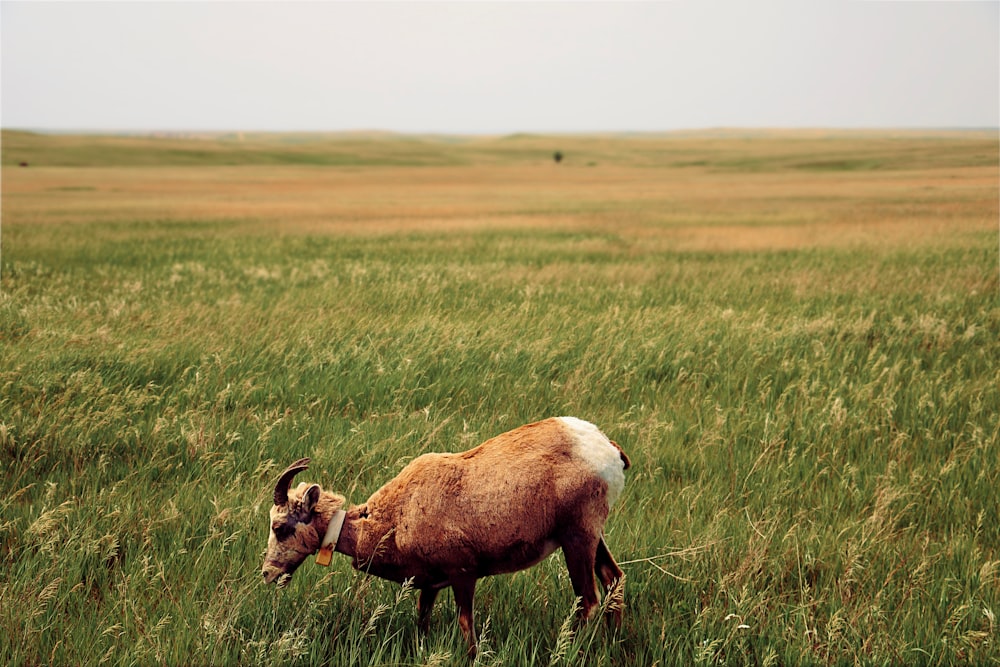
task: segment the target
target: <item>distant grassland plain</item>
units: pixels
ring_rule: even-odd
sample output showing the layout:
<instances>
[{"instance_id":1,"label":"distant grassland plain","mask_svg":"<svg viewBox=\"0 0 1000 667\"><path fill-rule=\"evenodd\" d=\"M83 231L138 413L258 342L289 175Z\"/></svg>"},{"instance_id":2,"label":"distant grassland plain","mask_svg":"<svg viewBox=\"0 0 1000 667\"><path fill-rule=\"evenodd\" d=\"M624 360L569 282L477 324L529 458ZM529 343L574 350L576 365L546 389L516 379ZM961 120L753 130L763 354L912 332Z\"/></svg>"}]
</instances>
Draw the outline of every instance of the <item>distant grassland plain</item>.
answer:
<instances>
[{"instance_id":1,"label":"distant grassland plain","mask_svg":"<svg viewBox=\"0 0 1000 667\"><path fill-rule=\"evenodd\" d=\"M429 637L418 634L413 591L357 574L341 558L328 570L307 563L286 589L265 588L260 573L273 479L290 460L311 456L310 478L359 502L423 451L464 449L514 426L555 414L592 420L624 447L633 462L623 495L607 522L607 540L627 576L623 628L572 627L573 592L558 554L526 572L483 581L477 591L481 665L864 664L1000 663L1000 416L1000 327L997 132L725 132L638 136L409 137L388 135L59 136L3 131L0 279L0 660L6 664L189 664L466 665L449 599L435 609Z\"/></svg>"}]
</instances>

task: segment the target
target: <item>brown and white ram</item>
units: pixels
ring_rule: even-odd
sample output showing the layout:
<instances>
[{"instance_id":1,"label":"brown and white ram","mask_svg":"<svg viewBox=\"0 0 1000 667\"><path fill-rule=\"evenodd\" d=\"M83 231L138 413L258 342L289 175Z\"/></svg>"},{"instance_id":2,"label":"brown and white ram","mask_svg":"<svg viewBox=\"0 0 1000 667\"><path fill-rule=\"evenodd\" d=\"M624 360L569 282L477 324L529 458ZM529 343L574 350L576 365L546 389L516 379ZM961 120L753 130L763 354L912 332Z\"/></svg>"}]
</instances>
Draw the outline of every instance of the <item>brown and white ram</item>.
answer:
<instances>
[{"instance_id":1,"label":"brown and white ram","mask_svg":"<svg viewBox=\"0 0 1000 667\"><path fill-rule=\"evenodd\" d=\"M291 574L310 555L318 552L317 561L326 566L333 550L350 556L355 569L397 582L410 580L418 592L418 625L423 632L428 630L431 608L441 588L452 587L458 611L458 620L470 653L477 651L472 602L478 578L517 571L534 565L561 547L576 596L581 599L579 620L589 619L598 603L595 574L607 593L623 577L602 536L609 509L622 491L629 458L593 424L573 417L558 417L515 428L462 453L429 453L418 457L362 504L343 510L344 497L305 482L289 490L293 476L307 469L309 458L296 461L280 475L274 490L274 506L270 511L271 530L262 571L266 583ZM609 619L618 624L621 619L621 605L608 605Z\"/></svg>"}]
</instances>

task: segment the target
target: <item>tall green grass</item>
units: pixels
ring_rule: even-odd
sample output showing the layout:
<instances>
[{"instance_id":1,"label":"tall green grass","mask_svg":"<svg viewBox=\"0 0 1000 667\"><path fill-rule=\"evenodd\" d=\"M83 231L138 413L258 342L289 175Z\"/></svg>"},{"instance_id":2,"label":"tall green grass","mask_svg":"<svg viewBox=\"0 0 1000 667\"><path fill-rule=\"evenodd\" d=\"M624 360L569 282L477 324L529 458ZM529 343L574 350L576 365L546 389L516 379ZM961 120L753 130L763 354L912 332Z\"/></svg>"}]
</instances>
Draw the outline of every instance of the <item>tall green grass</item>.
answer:
<instances>
[{"instance_id":1,"label":"tall green grass","mask_svg":"<svg viewBox=\"0 0 1000 667\"><path fill-rule=\"evenodd\" d=\"M573 414L595 422L633 459L623 496L607 521L607 542L628 576L624 627L572 628L573 592L559 555L533 569L479 583L477 611L483 646L477 664L653 665L682 664L996 664L1000 659L995 615L1000 611L1000 466L1000 321L995 234L971 234L961 243L741 252L674 251L605 229L431 232L374 237L275 234L253 222L200 221L73 225L10 225L5 219L0 329L0 658L8 664L466 664L450 595L442 596L426 638L417 633L413 591L354 573L342 557L328 571L307 563L285 589L267 588L259 576L273 478L288 462L305 455L314 459L307 477L360 502L421 451L464 449L513 426L550 415Z\"/></svg>"}]
</instances>

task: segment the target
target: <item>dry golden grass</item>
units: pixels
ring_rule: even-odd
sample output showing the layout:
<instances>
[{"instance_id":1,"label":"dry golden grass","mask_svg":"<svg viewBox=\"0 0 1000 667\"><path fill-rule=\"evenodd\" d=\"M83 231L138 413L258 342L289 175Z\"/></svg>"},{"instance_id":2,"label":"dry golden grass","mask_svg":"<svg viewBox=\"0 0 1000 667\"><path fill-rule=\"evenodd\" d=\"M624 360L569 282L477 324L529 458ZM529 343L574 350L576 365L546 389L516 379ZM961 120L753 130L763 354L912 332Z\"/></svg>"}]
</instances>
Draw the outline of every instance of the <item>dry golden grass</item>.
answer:
<instances>
[{"instance_id":1,"label":"dry golden grass","mask_svg":"<svg viewBox=\"0 0 1000 667\"><path fill-rule=\"evenodd\" d=\"M290 234L384 234L530 228L576 229L614 233L641 243L682 250L750 250L885 244L955 243L967 235L997 229L997 166L878 172L728 172L698 167L662 169L628 166L567 167L541 163L525 165L478 165L455 167L372 167L339 169L309 166L239 166L136 168L117 167L5 169L3 181L3 217L8 224L162 221L232 221L243 234L255 227Z\"/></svg>"},{"instance_id":2,"label":"dry golden grass","mask_svg":"<svg viewBox=\"0 0 1000 667\"><path fill-rule=\"evenodd\" d=\"M251 163L235 165L169 166L171 153L163 153L163 166L36 166L3 170L3 216L8 224L56 222L233 221L242 234L259 225L288 234L384 234L533 228L602 231L658 249L729 251L887 244L959 243L965 236L998 229L998 184L997 141L989 133L833 134L818 131L619 139L604 137L543 137L466 139L453 145L435 140L373 139L366 145L379 155L408 155L419 149L439 166L254 164L252 160L291 141L290 137L256 137L247 145L217 138L200 139L212 156L229 155ZM97 138L93 161L129 145L146 162L174 143L137 138ZM344 137L314 146L300 137L301 150L362 151L366 142ZM7 165L29 139L15 132L4 138ZM553 164L545 147L564 144L570 157L561 166ZM85 140L54 139L74 147ZM175 145L198 147L196 138ZM335 154L300 153L314 159Z\"/></svg>"}]
</instances>

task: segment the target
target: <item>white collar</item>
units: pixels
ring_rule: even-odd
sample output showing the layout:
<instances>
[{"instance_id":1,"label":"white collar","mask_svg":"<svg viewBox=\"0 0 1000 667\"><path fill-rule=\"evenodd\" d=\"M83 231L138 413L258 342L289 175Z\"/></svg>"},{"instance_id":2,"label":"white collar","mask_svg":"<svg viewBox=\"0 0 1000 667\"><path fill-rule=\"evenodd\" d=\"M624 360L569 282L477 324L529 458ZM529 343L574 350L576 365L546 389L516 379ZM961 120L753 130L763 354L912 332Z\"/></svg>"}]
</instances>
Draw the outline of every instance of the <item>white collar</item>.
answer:
<instances>
[{"instance_id":1,"label":"white collar","mask_svg":"<svg viewBox=\"0 0 1000 667\"><path fill-rule=\"evenodd\" d=\"M324 566L328 566L332 558L332 554L338 541L346 516L346 512L342 510L336 510L331 518L319 551L317 555L317 563Z\"/></svg>"}]
</instances>

